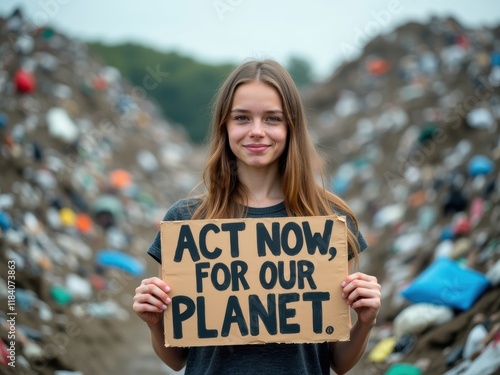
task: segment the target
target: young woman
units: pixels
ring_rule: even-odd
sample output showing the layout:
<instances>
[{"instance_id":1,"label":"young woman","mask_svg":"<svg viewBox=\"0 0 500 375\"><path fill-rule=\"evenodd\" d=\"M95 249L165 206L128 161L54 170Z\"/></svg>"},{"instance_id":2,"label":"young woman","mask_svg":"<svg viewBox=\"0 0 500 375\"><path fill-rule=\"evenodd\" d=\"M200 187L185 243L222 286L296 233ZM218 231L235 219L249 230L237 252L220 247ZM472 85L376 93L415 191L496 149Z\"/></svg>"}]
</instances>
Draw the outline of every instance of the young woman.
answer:
<instances>
[{"instance_id":1,"label":"young woman","mask_svg":"<svg viewBox=\"0 0 500 375\"><path fill-rule=\"evenodd\" d=\"M340 198L318 185L314 165L318 156L309 136L302 105L297 88L287 71L274 60L245 62L232 72L221 88L214 106L213 126L208 160L204 172L205 193L202 197L181 200L173 205L166 214L164 220L182 220L250 217L248 218L327 215L337 213L347 216L350 266L357 261L358 253L368 246L359 232L354 214ZM287 374L330 374L330 368L341 375L352 368L363 354L372 328L375 324L380 305L380 287L375 277L358 272L348 275L338 289L345 301L357 314L358 319L351 329L350 341L313 344L279 344L220 346L181 348L164 346L163 314L171 301L168 292L176 285L169 285L157 277L145 278L136 290L133 306L135 312L149 327L155 352L168 366L177 371L185 367L185 374ZM147 252L160 263L162 262L159 232Z\"/></svg>"}]
</instances>

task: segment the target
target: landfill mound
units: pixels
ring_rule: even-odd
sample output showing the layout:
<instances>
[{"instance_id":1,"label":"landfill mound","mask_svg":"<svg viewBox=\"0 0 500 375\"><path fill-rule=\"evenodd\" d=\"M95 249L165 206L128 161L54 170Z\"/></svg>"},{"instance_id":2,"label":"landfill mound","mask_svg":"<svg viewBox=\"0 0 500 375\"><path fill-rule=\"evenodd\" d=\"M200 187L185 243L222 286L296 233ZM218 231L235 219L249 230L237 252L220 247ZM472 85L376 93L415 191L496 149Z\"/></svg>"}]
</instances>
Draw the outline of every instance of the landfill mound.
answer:
<instances>
[{"instance_id":1,"label":"landfill mound","mask_svg":"<svg viewBox=\"0 0 500 375\"><path fill-rule=\"evenodd\" d=\"M89 55L85 44L68 38L49 27L32 27L18 10L6 19L0 19L0 260L2 264L0 275L0 373L37 374L54 374L65 370L77 374L134 374L152 371L154 360L146 328L131 310L133 293L143 276L157 274L157 266L144 254L168 206L181 197L186 196L199 180L203 154L190 144L183 130L162 117L156 105L146 100L146 88L130 86L117 70ZM135 355L144 359L131 365Z\"/></svg>"},{"instance_id":2,"label":"landfill mound","mask_svg":"<svg viewBox=\"0 0 500 375\"><path fill-rule=\"evenodd\" d=\"M350 374L441 374L461 366L464 374L500 373L498 341L500 333L500 290L499 286L500 258L500 131L500 28L465 28L453 18L435 18L425 24L409 23L369 41L359 57L340 66L328 80L308 90L304 97L315 137L326 163L329 179L325 183L348 202L358 216L360 226L370 246L360 259L360 269L377 277L382 286L382 309L365 357Z\"/></svg>"}]
</instances>

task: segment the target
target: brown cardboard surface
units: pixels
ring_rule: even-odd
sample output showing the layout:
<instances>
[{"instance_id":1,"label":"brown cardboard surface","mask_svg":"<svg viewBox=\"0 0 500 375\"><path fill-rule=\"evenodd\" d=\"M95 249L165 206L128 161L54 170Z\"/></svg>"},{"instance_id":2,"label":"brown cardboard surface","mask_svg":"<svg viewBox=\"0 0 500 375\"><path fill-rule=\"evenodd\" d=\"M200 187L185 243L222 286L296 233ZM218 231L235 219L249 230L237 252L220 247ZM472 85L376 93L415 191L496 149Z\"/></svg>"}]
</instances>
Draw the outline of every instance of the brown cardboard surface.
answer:
<instances>
[{"instance_id":1,"label":"brown cardboard surface","mask_svg":"<svg viewBox=\"0 0 500 375\"><path fill-rule=\"evenodd\" d=\"M171 288L170 295L172 301L164 315L166 346L195 346L251 344L275 342L298 343L307 342L348 341L351 326L349 308L341 296L340 282L348 275L347 244L347 233L345 217L334 216L280 218L209 220L161 222L162 266L162 276Z\"/></svg>"}]
</instances>

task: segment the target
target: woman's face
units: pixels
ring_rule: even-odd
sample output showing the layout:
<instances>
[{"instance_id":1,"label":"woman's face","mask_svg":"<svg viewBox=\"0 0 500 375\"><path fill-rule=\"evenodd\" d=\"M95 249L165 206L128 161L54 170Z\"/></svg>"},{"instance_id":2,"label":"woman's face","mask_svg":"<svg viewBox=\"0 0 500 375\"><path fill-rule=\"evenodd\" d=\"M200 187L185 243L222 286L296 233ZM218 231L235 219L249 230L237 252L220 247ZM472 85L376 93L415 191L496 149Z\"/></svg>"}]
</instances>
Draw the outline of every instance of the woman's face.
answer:
<instances>
[{"instance_id":1,"label":"woman's face","mask_svg":"<svg viewBox=\"0 0 500 375\"><path fill-rule=\"evenodd\" d=\"M286 147L288 128L285 119L281 99L277 91L271 86L259 81L253 81L239 86L235 92L227 125L228 138L230 147L237 159L239 173L247 169L263 169L278 168L279 159Z\"/></svg>"}]
</instances>

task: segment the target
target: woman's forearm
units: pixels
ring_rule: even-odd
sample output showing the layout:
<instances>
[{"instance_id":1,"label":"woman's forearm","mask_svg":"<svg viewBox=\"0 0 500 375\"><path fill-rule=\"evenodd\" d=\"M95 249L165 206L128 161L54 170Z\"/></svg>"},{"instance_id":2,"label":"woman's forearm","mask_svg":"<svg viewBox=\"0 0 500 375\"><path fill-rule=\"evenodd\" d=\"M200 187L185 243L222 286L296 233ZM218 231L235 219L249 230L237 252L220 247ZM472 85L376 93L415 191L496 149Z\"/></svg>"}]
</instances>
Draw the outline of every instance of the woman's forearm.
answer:
<instances>
[{"instance_id":1,"label":"woman's forearm","mask_svg":"<svg viewBox=\"0 0 500 375\"><path fill-rule=\"evenodd\" d=\"M351 329L350 336L350 341L330 343L330 358L331 368L338 374L344 374L354 366L364 354L373 325L364 325L358 322L356 322Z\"/></svg>"},{"instance_id":2,"label":"woman's forearm","mask_svg":"<svg viewBox=\"0 0 500 375\"><path fill-rule=\"evenodd\" d=\"M185 366L188 352L188 348L172 347L165 347L164 342L163 321L160 324L152 326L148 326L150 330L151 336L152 346L155 352L160 359L171 368L176 371L180 371Z\"/></svg>"}]
</instances>

